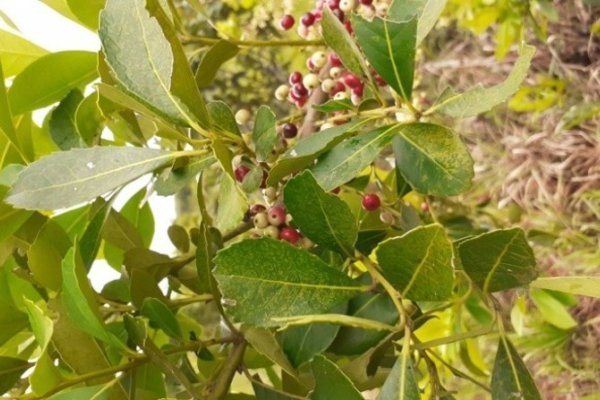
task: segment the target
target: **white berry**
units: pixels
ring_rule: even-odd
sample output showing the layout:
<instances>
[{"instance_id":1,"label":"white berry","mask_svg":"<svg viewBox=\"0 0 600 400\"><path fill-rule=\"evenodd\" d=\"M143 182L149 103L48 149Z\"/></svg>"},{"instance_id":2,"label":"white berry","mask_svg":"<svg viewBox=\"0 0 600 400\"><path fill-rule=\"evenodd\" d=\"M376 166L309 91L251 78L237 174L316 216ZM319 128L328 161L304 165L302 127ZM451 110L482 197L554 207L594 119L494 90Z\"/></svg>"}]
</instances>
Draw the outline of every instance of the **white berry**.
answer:
<instances>
[{"instance_id":1,"label":"white berry","mask_svg":"<svg viewBox=\"0 0 600 400\"><path fill-rule=\"evenodd\" d=\"M334 67L330 69L329 73L330 77L334 79L338 79L342 74L342 68L338 67Z\"/></svg>"},{"instance_id":2,"label":"white berry","mask_svg":"<svg viewBox=\"0 0 600 400\"><path fill-rule=\"evenodd\" d=\"M337 101L348 99L349 96L348 95L346 92L339 92L334 95L334 100L339 100Z\"/></svg>"},{"instance_id":3,"label":"white berry","mask_svg":"<svg viewBox=\"0 0 600 400\"><path fill-rule=\"evenodd\" d=\"M303 84L307 89L312 90L318 87L319 87L320 83L317 75L313 73L309 73L304 76L303 80Z\"/></svg>"},{"instance_id":4,"label":"white berry","mask_svg":"<svg viewBox=\"0 0 600 400\"><path fill-rule=\"evenodd\" d=\"M322 91L326 93L330 93L334 88L336 84L334 80L329 78L326 78L326 79L322 81L321 86Z\"/></svg>"},{"instance_id":5,"label":"white berry","mask_svg":"<svg viewBox=\"0 0 600 400\"><path fill-rule=\"evenodd\" d=\"M278 87L277 88L275 92L275 96L277 100L282 101L286 100L290 91L290 89L288 85L283 84Z\"/></svg>"},{"instance_id":6,"label":"white berry","mask_svg":"<svg viewBox=\"0 0 600 400\"><path fill-rule=\"evenodd\" d=\"M246 109L241 109L236 112L235 117L236 122L240 125L243 125L249 122L251 118L251 113Z\"/></svg>"},{"instance_id":7,"label":"white berry","mask_svg":"<svg viewBox=\"0 0 600 400\"><path fill-rule=\"evenodd\" d=\"M312 63L317 69L321 68L325 65L327 61L327 57L324 52L320 51L317 51L311 55L311 59Z\"/></svg>"},{"instance_id":8,"label":"white berry","mask_svg":"<svg viewBox=\"0 0 600 400\"><path fill-rule=\"evenodd\" d=\"M345 12L350 12L354 9L356 5L356 1L354 0L341 0L339 4L339 9Z\"/></svg>"}]
</instances>

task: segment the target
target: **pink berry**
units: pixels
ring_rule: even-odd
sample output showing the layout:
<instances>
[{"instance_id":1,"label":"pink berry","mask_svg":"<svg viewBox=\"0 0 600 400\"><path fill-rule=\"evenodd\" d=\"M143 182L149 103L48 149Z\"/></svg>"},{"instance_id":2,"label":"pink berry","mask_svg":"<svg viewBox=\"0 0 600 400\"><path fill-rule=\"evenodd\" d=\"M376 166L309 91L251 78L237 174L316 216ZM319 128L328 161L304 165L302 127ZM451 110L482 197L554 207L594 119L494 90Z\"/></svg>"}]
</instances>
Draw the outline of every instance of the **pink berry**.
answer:
<instances>
[{"instance_id":1,"label":"pink berry","mask_svg":"<svg viewBox=\"0 0 600 400\"><path fill-rule=\"evenodd\" d=\"M314 63L311 58L308 58L306 61L306 66L308 70L312 72L316 70L318 70L317 69Z\"/></svg>"},{"instance_id":2,"label":"pink berry","mask_svg":"<svg viewBox=\"0 0 600 400\"><path fill-rule=\"evenodd\" d=\"M285 221L286 216L286 212L284 208L281 206L275 205L270 208L267 215L269 223L274 226L278 226L282 225Z\"/></svg>"},{"instance_id":3,"label":"pink berry","mask_svg":"<svg viewBox=\"0 0 600 400\"><path fill-rule=\"evenodd\" d=\"M327 5L328 3L329 8L333 11L339 9L340 0L328 0Z\"/></svg>"},{"instance_id":4,"label":"pink berry","mask_svg":"<svg viewBox=\"0 0 600 400\"><path fill-rule=\"evenodd\" d=\"M308 94L308 89L301 83L295 83L293 87L291 93L300 99L306 97Z\"/></svg>"},{"instance_id":5,"label":"pink berry","mask_svg":"<svg viewBox=\"0 0 600 400\"><path fill-rule=\"evenodd\" d=\"M302 73L299 72L299 71L295 71L291 73L289 77L289 82L292 86L293 85L302 81L303 77Z\"/></svg>"},{"instance_id":6,"label":"pink berry","mask_svg":"<svg viewBox=\"0 0 600 400\"><path fill-rule=\"evenodd\" d=\"M283 126L282 130L284 138L290 139L296 137L298 130L295 124L287 123Z\"/></svg>"},{"instance_id":7,"label":"pink berry","mask_svg":"<svg viewBox=\"0 0 600 400\"><path fill-rule=\"evenodd\" d=\"M357 76L352 73L348 72L347 72L343 75L342 79L345 85L351 88L353 88L357 87L361 85L361 81L360 80Z\"/></svg>"},{"instance_id":8,"label":"pink berry","mask_svg":"<svg viewBox=\"0 0 600 400\"><path fill-rule=\"evenodd\" d=\"M373 2L373 0L359 0L360 4L368 6L372 4Z\"/></svg>"},{"instance_id":9,"label":"pink berry","mask_svg":"<svg viewBox=\"0 0 600 400\"><path fill-rule=\"evenodd\" d=\"M311 12L307 13L301 18L301 24L307 27L312 26L315 22L315 17Z\"/></svg>"},{"instance_id":10,"label":"pink berry","mask_svg":"<svg viewBox=\"0 0 600 400\"><path fill-rule=\"evenodd\" d=\"M292 28L295 22L294 16L287 14L281 18L280 23L280 27L284 30L288 30Z\"/></svg>"},{"instance_id":11,"label":"pink berry","mask_svg":"<svg viewBox=\"0 0 600 400\"><path fill-rule=\"evenodd\" d=\"M334 10L332 10L332 13L339 19L337 20L343 21L345 16L345 13L341 10L338 8Z\"/></svg>"},{"instance_id":12,"label":"pink berry","mask_svg":"<svg viewBox=\"0 0 600 400\"><path fill-rule=\"evenodd\" d=\"M362 199L362 206L365 210L369 211L373 211L378 209L380 207L381 203L380 199L378 195L374 193L368 193L370 194L365 194Z\"/></svg>"},{"instance_id":13,"label":"pink berry","mask_svg":"<svg viewBox=\"0 0 600 400\"><path fill-rule=\"evenodd\" d=\"M249 213L251 216L255 216L257 214L266 210L266 207L263 205L258 203L253 205L249 208Z\"/></svg>"},{"instance_id":14,"label":"pink berry","mask_svg":"<svg viewBox=\"0 0 600 400\"><path fill-rule=\"evenodd\" d=\"M235 169L234 173L236 180L241 183L244 179L246 175L250 172L250 168L244 165L240 165Z\"/></svg>"},{"instance_id":15,"label":"pink berry","mask_svg":"<svg viewBox=\"0 0 600 400\"><path fill-rule=\"evenodd\" d=\"M364 90L364 86L361 81L361 84L358 86L352 88L352 93L359 97L362 97L363 95Z\"/></svg>"},{"instance_id":16,"label":"pink berry","mask_svg":"<svg viewBox=\"0 0 600 400\"><path fill-rule=\"evenodd\" d=\"M338 81L337 81L334 87L331 92L331 95L334 95L340 92L344 92L345 90L345 86L342 82Z\"/></svg>"},{"instance_id":17,"label":"pink berry","mask_svg":"<svg viewBox=\"0 0 600 400\"><path fill-rule=\"evenodd\" d=\"M293 244L296 244L300 239L300 235L297 230L290 227L285 227L280 230L279 237L279 239L287 241Z\"/></svg>"},{"instance_id":18,"label":"pink berry","mask_svg":"<svg viewBox=\"0 0 600 400\"><path fill-rule=\"evenodd\" d=\"M343 64L342 63L338 55L337 54L332 52L332 53L329 54L329 61L332 67L339 67Z\"/></svg>"}]
</instances>

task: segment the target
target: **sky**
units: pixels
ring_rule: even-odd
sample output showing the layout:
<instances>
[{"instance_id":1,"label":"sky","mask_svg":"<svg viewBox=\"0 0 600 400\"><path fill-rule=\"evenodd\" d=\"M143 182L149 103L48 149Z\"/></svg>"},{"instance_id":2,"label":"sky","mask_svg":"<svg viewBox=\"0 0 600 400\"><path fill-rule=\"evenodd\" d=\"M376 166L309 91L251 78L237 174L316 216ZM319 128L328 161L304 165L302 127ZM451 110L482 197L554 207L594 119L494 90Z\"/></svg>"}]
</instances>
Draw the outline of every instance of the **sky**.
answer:
<instances>
[{"instance_id":1,"label":"sky","mask_svg":"<svg viewBox=\"0 0 600 400\"><path fill-rule=\"evenodd\" d=\"M98 51L100 47L100 42L96 34L61 15L37 0L0 0L0 28L22 36L41 47L53 52L69 50L79 50ZM153 250L166 254L172 254L174 249L166 233L168 227L175 218L175 211L173 199L154 195L148 200L155 216L155 234L151 246ZM97 291L101 290L105 283L121 275L102 261L96 261L89 274L92 284ZM121 193L115 202L115 206L118 210L127 200L131 196L148 183L150 177L144 177L132 183ZM2 14L7 15L19 29L19 33L2 21ZM39 123L50 109L44 109L34 114L34 120Z\"/></svg>"}]
</instances>

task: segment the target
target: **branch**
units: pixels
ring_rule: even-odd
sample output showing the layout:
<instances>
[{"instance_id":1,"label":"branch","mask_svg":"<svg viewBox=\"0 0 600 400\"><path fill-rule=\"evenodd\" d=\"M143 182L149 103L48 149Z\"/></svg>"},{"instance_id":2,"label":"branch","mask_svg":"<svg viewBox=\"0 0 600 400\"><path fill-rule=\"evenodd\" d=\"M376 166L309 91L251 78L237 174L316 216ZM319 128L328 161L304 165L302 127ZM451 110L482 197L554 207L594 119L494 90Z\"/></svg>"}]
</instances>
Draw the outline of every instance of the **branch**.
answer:
<instances>
[{"instance_id":1,"label":"branch","mask_svg":"<svg viewBox=\"0 0 600 400\"><path fill-rule=\"evenodd\" d=\"M325 42L322 40L283 40L279 39L271 40L246 40L224 39L210 37L192 36L181 36L180 39L183 44L199 44L212 45L222 40L226 40L231 43L240 47L283 47L287 46L292 47L319 46L324 46Z\"/></svg>"},{"instance_id":2,"label":"branch","mask_svg":"<svg viewBox=\"0 0 600 400\"><path fill-rule=\"evenodd\" d=\"M208 400L223 400L228 393L230 386L235 374L242 363L244 354L247 344L244 340L235 344L227 359L218 374L213 386L209 388L210 392L206 398Z\"/></svg>"}]
</instances>

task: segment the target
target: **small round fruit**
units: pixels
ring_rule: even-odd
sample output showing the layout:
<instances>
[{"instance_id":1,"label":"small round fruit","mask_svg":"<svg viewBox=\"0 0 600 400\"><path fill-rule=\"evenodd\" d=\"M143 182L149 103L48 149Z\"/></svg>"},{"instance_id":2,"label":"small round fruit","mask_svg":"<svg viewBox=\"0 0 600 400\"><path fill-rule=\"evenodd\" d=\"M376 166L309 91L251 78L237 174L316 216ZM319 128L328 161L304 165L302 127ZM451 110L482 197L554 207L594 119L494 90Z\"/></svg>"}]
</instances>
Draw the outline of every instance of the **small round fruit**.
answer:
<instances>
[{"instance_id":1,"label":"small round fruit","mask_svg":"<svg viewBox=\"0 0 600 400\"><path fill-rule=\"evenodd\" d=\"M313 242L309 239L305 237L302 237L300 240L300 246L305 249L307 250L312 248L314 246L314 242Z\"/></svg>"},{"instance_id":2,"label":"small round fruit","mask_svg":"<svg viewBox=\"0 0 600 400\"><path fill-rule=\"evenodd\" d=\"M336 83L333 79L327 78L321 82L321 90L326 93L331 93L334 88L336 84Z\"/></svg>"},{"instance_id":3,"label":"small round fruit","mask_svg":"<svg viewBox=\"0 0 600 400\"><path fill-rule=\"evenodd\" d=\"M313 73L308 73L310 74L305 75L302 82L304 86L305 87L309 90L312 90L316 88L320 85L320 82L317 75Z\"/></svg>"},{"instance_id":4,"label":"small round fruit","mask_svg":"<svg viewBox=\"0 0 600 400\"><path fill-rule=\"evenodd\" d=\"M365 194L362 198L362 206L365 210L369 211L373 211L378 209L380 207L381 203L380 199L378 195L374 193L368 193L370 194Z\"/></svg>"},{"instance_id":5,"label":"small round fruit","mask_svg":"<svg viewBox=\"0 0 600 400\"><path fill-rule=\"evenodd\" d=\"M389 211L382 211L379 216L381 222L388 225L392 225L395 221L395 218L393 214Z\"/></svg>"},{"instance_id":6,"label":"small round fruit","mask_svg":"<svg viewBox=\"0 0 600 400\"><path fill-rule=\"evenodd\" d=\"M260 212L253 217L253 223L256 229L263 229L270 225L269 224L269 223L267 215L265 212Z\"/></svg>"},{"instance_id":7,"label":"small round fruit","mask_svg":"<svg viewBox=\"0 0 600 400\"><path fill-rule=\"evenodd\" d=\"M295 83L293 87L291 93L299 98L302 98L308 95L308 89L301 83Z\"/></svg>"},{"instance_id":8,"label":"small round fruit","mask_svg":"<svg viewBox=\"0 0 600 400\"><path fill-rule=\"evenodd\" d=\"M293 71L289 76L289 83L292 85L299 83L302 81L302 73L298 71Z\"/></svg>"},{"instance_id":9,"label":"small round fruit","mask_svg":"<svg viewBox=\"0 0 600 400\"><path fill-rule=\"evenodd\" d=\"M246 109L241 109L236 112L235 117L236 122L240 125L243 125L249 122L251 118L251 113Z\"/></svg>"},{"instance_id":10,"label":"small round fruit","mask_svg":"<svg viewBox=\"0 0 600 400\"><path fill-rule=\"evenodd\" d=\"M244 179L246 175L250 172L250 168L244 165L240 165L234 170L234 174L237 181L241 183Z\"/></svg>"},{"instance_id":11,"label":"small round fruit","mask_svg":"<svg viewBox=\"0 0 600 400\"><path fill-rule=\"evenodd\" d=\"M329 72L330 77L334 79L338 79L342 74L342 70L343 71L341 67L332 67Z\"/></svg>"},{"instance_id":12,"label":"small round fruit","mask_svg":"<svg viewBox=\"0 0 600 400\"><path fill-rule=\"evenodd\" d=\"M341 0L339 4L339 9L342 11L346 12L350 12L355 8L357 3L356 0Z\"/></svg>"},{"instance_id":13,"label":"small round fruit","mask_svg":"<svg viewBox=\"0 0 600 400\"><path fill-rule=\"evenodd\" d=\"M275 226L271 225L264 228L263 233L263 234L265 237L269 237L274 239L278 239L279 237L279 229Z\"/></svg>"},{"instance_id":14,"label":"small round fruit","mask_svg":"<svg viewBox=\"0 0 600 400\"><path fill-rule=\"evenodd\" d=\"M267 211L266 210L266 208L263 204L257 203L250 207L248 211L251 216L254 216L258 214L259 213Z\"/></svg>"},{"instance_id":15,"label":"small round fruit","mask_svg":"<svg viewBox=\"0 0 600 400\"><path fill-rule=\"evenodd\" d=\"M277 190L273 187L269 187L265 189L264 190L264 195L271 201L275 200L277 196Z\"/></svg>"},{"instance_id":16,"label":"small round fruit","mask_svg":"<svg viewBox=\"0 0 600 400\"><path fill-rule=\"evenodd\" d=\"M355 88L361 86L362 84L361 80L355 75L350 72L348 72L343 75L342 79L345 85L351 88Z\"/></svg>"},{"instance_id":17,"label":"small round fruit","mask_svg":"<svg viewBox=\"0 0 600 400\"><path fill-rule=\"evenodd\" d=\"M337 81L334 86L330 94L335 95L335 94L340 92L344 92L346 88L344 84L342 82L338 81Z\"/></svg>"},{"instance_id":18,"label":"small round fruit","mask_svg":"<svg viewBox=\"0 0 600 400\"><path fill-rule=\"evenodd\" d=\"M287 96L289 95L290 89L288 85L283 84L278 87L277 88L275 92L275 96L277 100L282 101L286 100Z\"/></svg>"},{"instance_id":19,"label":"small round fruit","mask_svg":"<svg viewBox=\"0 0 600 400\"><path fill-rule=\"evenodd\" d=\"M296 229L289 227L284 227L280 230L279 235L279 239L287 241L293 244L296 244L300 239L300 235Z\"/></svg>"},{"instance_id":20,"label":"small round fruit","mask_svg":"<svg viewBox=\"0 0 600 400\"><path fill-rule=\"evenodd\" d=\"M362 101L362 97L357 95L358 94L352 93L350 99L351 97L351 101L354 106L358 106L360 105Z\"/></svg>"},{"instance_id":21,"label":"small round fruit","mask_svg":"<svg viewBox=\"0 0 600 400\"><path fill-rule=\"evenodd\" d=\"M278 226L282 225L285 221L286 217L286 212L285 210L282 206L276 205L270 208L267 215L269 224L273 225L274 226Z\"/></svg>"},{"instance_id":22,"label":"small round fruit","mask_svg":"<svg viewBox=\"0 0 600 400\"><path fill-rule=\"evenodd\" d=\"M281 29L286 30L286 31L292 28L295 22L294 16L287 14L282 17L280 21L280 25Z\"/></svg>"},{"instance_id":23,"label":"small round fruit","mask_svg":"<svg viewBox=\"0 0 600 400\"><path fill-rule=\"evenodd\" d=\"M373 0L359 0L360 4L368 6L372 4L373 2Z\"/></svg>"},{"instance_id":24,"label":"small round fruit","mask_svg":"<svg viewBox=\"0 0 600 400\"><path fill-rule=\"evenodd\" d=\"M327 57L324 52L320 51L317 51L311 55L310 59L315 67L318 69L324 67L327 62Z\"/></svg>"},{"instance_id":25,"label":"small round fruit","mask_svg":"<svg viewBox=\"0 0 600 400\"><path fill-rule=\"evenodd\" d=\"M308 12L309 13L304 14L301 20L302 25L306 26L307 27L312 26L315 22L315 17L312 13Z\"/></svg>"},{"instance_id":26,"label":"small round fruit","mask_svg":"<svg viewBox=\"0 0 600 400\"><path fill-rule=\"evenodd\" d=\"M323 130L329 129L335 127L335 124L331 122L324 122L320 127L320 131L325 131Z\"/></svg>"},{"instance_id":27,"label":"small round fruit","mask_svg":"<svg viewBox=\"0 0 600 400\"><path fill-rule=\"evenodd\" d=\"M283 126L282 131L284 138L289 139L296 137L298 133L298 130L296 125L291 123L287 123Z\"/></svg>"},{"instance_id":28,"label":"small round fruit","mask_svg":"<svg viewBox=\"0 0 600 400\"><path fill-rule=\"evenodd\" d=\"M335 100L339 101L344 100L349 98L349 96L345 91L343 92L339 92L334 95L334 100Z\"/></svg>"},{"instance_id":29,"label":"small round fruit","mask_svg":"<svg viewBox=\"0 0 600 400\"><path fill-rule=\"evenodd\" d=\"M342 65L342 63L337 53L333 52L329 54L329 61L332 67L341 67Z\"/></svg>"},{"instance_id":30,"label":"small round fruit","mask_svg":"<svg viewBox=\"0 0 600 400\"><path fill-rule=\"evenodd\" d=\"M341 0L328 0L328 2L327 3L330 9L333 10L339 9L340 1Z\"/></svg>"}]
</instances>

